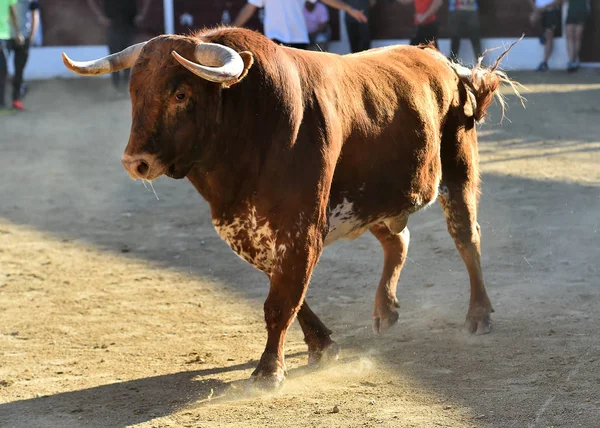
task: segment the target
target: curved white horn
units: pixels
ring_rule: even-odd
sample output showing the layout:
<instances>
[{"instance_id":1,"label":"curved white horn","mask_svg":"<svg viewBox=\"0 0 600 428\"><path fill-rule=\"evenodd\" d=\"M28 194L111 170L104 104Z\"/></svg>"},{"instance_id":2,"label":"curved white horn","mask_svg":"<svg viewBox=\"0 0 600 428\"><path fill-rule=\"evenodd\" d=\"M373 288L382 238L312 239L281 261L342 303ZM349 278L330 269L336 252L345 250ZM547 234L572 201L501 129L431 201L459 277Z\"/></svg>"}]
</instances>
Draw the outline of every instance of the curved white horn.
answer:
<instances>
[{"instance_id":1,"label":"curved white horn","mask_svg":"<svg viewBox=\"0 0 600 428\"><path fill-rule=\"evenodd\" d=\"M195 50L195 58L197 63L188 60L179 55L176 51L172 51L173 57L184 67L198 76L212 82L219 83L228 82L238 78L243 72L245 67L243 60L239 54L231 48L219 44L209 43L200 43Z\"/></svg>"},{"instance_id":2,"label":"curved white horn","mask_svg":"<svg viewBox=\"0 0 600 428\"><path fill-rule=\"evenodd\" d=\"M62 54L63 62L68 69L77 74L84 75L102 75L132 67L139 56L142 49L147 42L144 42L130 46L122 51L96 60L81 62L72 61L65 53Z\"/></svg>"}]
</instances>

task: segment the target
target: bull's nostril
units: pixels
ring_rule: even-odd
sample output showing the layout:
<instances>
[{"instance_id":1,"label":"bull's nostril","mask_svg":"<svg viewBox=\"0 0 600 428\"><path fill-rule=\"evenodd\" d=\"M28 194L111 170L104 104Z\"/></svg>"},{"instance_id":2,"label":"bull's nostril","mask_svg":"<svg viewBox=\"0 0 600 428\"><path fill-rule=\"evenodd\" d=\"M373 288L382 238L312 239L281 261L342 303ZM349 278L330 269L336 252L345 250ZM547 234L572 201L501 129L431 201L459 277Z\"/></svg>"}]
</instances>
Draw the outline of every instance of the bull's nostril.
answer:
<instances>
[{"instance_id":1,"label":"bull's nostril","mask_svg":"<svg viewBox=\"0 0 600 428\"><path fill-rule=\"evenodd\" d=\"M138 165L136 169L140 177L144 177L148 174L149 168L149 167L148 163L142 160L141 160Z\"/></svg>"}]
</instances>

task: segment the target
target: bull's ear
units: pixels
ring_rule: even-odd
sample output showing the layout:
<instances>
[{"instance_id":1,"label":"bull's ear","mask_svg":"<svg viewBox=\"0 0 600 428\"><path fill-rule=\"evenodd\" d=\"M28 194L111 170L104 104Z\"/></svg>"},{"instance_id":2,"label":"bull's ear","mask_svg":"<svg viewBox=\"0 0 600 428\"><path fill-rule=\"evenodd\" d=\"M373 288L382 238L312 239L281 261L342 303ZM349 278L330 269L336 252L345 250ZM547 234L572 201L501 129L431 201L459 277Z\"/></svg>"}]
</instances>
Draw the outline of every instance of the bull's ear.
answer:
<instances>
[{"instance_id":1,"label":"bull's ear","mask_svg":"<svg viewBox=\"0 0 600 428\"><path fill-rule=\"evenodd\" d=\"M249 70L253 64L254 60L252 53L248 51L244 51L239 53L243 61L244 65L244 70L237 79L231 81L223 84L226 87L230 87L238 83L247 75Z\"/></svg>"}]
</instances>

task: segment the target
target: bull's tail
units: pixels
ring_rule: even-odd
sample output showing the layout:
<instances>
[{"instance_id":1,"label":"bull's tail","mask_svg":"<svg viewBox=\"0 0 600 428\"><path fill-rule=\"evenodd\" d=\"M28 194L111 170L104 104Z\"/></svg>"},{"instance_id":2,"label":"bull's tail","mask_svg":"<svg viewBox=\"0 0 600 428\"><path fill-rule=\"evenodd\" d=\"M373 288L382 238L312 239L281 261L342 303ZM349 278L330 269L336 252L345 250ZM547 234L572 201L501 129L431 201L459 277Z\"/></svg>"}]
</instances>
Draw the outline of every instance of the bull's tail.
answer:
<instances>
[{"instance_id":1,"label":"bull's tail","mask_svg":"<svg viewBox=\"0 0 600 428\"><path fill-rule=\"evenodd\" d=\"M487 109L495 97L502 109L502 118L504 118L506 105L504 97L500 91L502 84L507 85L517 97L524 108L525 99L521 94L522 85L517 82L512 80L502 71L499 68L501 61L512 48L517 43L524 37L520 39L509 46L498 58L492 67L488 68L482 65L482 60L489 51L488 49L479 59L477 64L471 69L450 61L451 67L455 70L461 81L466 87L471 97L473 104L473 117L478 123L485 118Z\"/></svg>"}]
</instances>

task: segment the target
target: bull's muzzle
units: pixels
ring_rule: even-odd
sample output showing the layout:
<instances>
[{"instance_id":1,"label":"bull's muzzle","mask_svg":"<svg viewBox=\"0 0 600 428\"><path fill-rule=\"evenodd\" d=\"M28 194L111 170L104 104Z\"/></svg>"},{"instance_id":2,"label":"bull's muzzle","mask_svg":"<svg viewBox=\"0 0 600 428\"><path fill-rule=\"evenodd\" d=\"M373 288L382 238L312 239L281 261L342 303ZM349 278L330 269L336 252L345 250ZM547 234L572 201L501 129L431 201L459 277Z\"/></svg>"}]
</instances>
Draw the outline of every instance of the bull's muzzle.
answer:
<instances>
[{"instance_id":1,"label":"bull's muzzle","mask_svg":"<svg viewBox=\"0 0 600 428\"><path fill-rule=\"evenodd\" d=\"M129 174L131 178L135 180L140 179L150 181L156 179L164 173L164 168L158 160L154 156L147 154L142 154L134 155L124 154L122 158L122 164Z\"/></svg>"}]
</instances>

